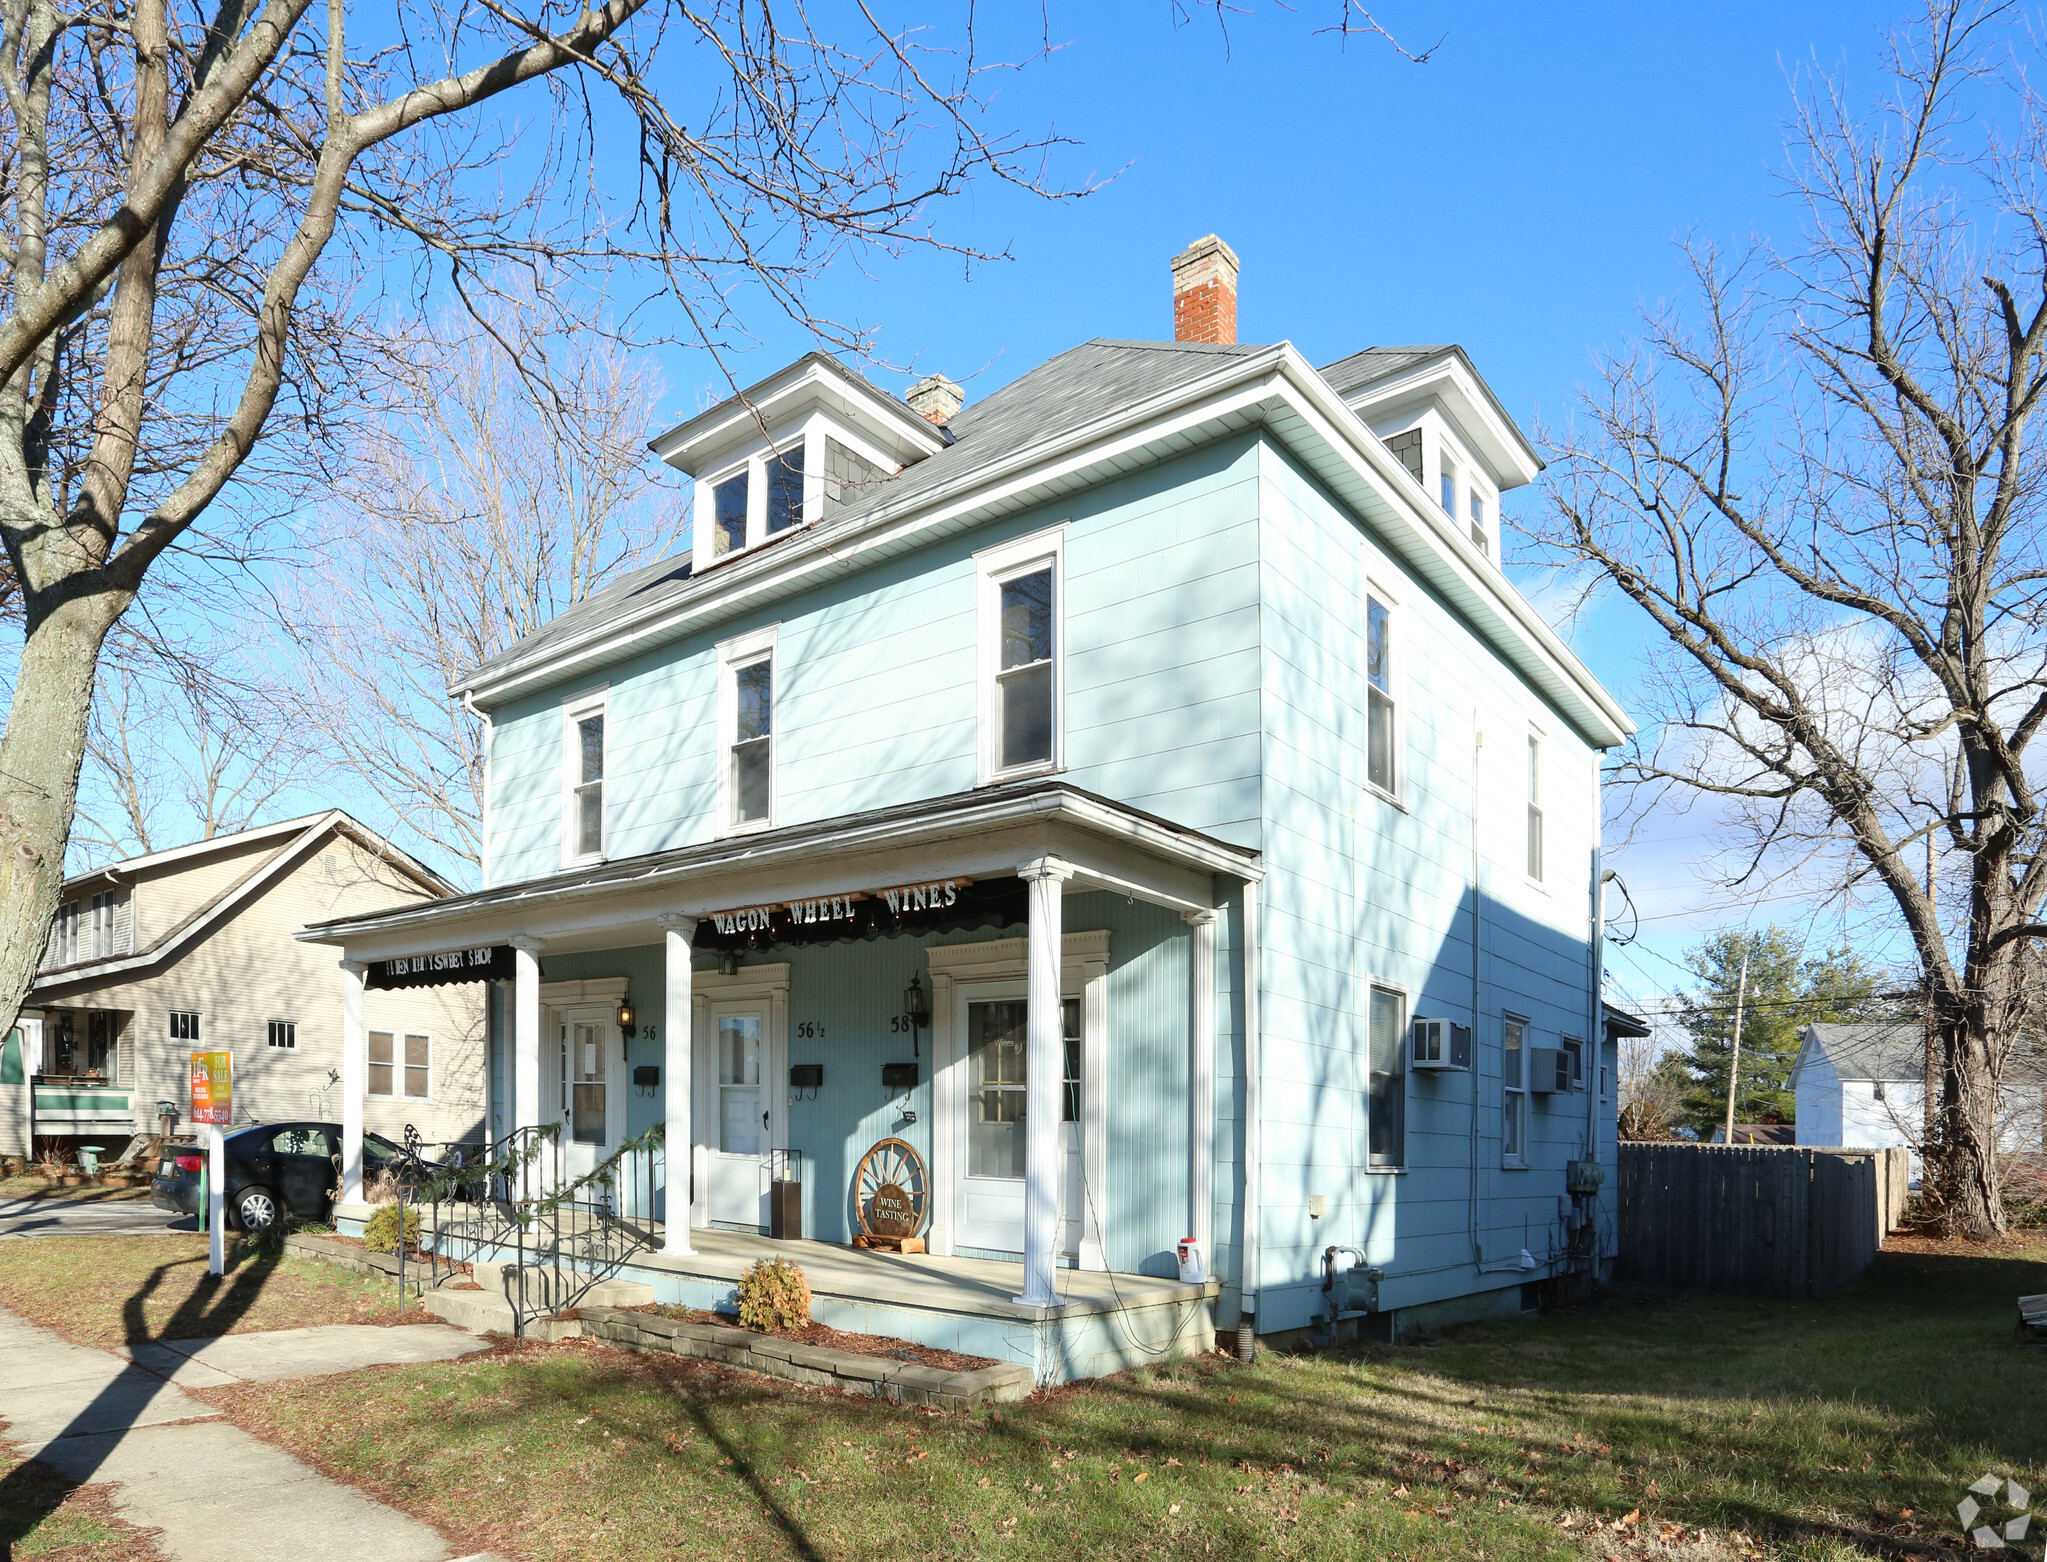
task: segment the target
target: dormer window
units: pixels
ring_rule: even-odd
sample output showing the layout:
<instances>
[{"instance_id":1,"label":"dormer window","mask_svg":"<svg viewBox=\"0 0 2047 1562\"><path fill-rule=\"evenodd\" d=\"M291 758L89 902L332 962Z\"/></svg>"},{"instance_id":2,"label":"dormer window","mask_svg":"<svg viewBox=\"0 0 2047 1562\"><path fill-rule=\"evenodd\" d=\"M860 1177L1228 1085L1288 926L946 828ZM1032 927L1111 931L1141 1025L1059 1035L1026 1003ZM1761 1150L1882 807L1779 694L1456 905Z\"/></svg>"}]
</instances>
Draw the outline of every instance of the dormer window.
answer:
<instances>
[{"instance_id":1,"label":"dormer window","mask_svg":"<svg viewBox=\"0 0 2047 1562\"><path fill-rule=\"evenodd\" d=\"M1444 511L1454 517L1457 513L1457 489L1455 469L1445 460L1439 469L1439 500Z\"/></svg>"},{"instance_id":2,"label":"dormer window","mask_svg":"<svg viewBox=\"0 0 2047 1562\"><path fill-rule=\"evenodd\" d=\"M1481 553L1489 554L1489 532L1487 526L1487 507L1485 497L1474 490L1468 495L1468 506L1471 540Z\"/></svg>"},{"instance_id":3,"label":"dormer window","mask_svg":"<svg viewBox=\"0 0 2047 1562\"><path fill-rule=\"evenodd\" d=\"M804 502L804 449L800 441L791 447L768 457L763 464L766 492L765 533L772 535L802 523Z\"/></svg>"},{"instance_id":4,"label":"dormer window","mask_svg":"<svg viewBox=\"0 0 2047 1562\"><path fill-rule=\"evenodd\" d=\"M738 550L746 546L749 503L749 472L743 469L736 475L715 485L712 490L715 532L714 548L719 555Z\"/></svg>"},{"instance_id":5,"label":"dormer window","mask_svg":"<svg viewBox=\"0 0 2047 1562\"><path fill-rule=\"evenodd\" d=\"M653 446L667 463L697 480L693 520L696 573L873 499L874 489L903 469L946 448L951 436L939 425L822 354L812 354L658 437Z\"/></svg>"}]
</instances>

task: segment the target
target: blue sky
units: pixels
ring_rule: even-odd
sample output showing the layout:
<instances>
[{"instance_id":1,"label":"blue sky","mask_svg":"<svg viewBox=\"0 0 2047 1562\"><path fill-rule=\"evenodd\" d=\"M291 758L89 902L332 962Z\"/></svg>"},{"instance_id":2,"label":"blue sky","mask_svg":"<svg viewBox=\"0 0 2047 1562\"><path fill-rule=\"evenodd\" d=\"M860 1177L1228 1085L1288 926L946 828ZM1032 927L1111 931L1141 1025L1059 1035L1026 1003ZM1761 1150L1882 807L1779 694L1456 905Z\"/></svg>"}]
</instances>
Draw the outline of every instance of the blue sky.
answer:
<instances>
[{"instance_id":1,"label":"blue sky","mask_svg":"<svg viewBox=\"0 0 2047 1562\"><path fill-rule=\"evenodd\" d=\"M1798 213L1777 191L1790 74L1813 61L1870 81L1889 11L1839 5L1411 5L1374 12L1412 49L1442 40L1429 64L1409 64L1380 42L1319 36L1338 0L1298 0L1298 9L1231 18L1226 41L1210 16L1175 25L1166 4L1052 8L1054 55L1017 76L996 108L998 120L1076 137L1054 166L1068 183L1115 175L1087 199L1054 205L986 185L938 215L945 236L1014 257L966 271L956 259L925 255L838 270L817 295L826 312L877 326L882 358L960 377L978 397L1087 337L1170 334L1168 258L1196 236L1217 231L1241 256L1240 340L1290 340L1317 363L1372 344L1458 341L1470 352L1507 407L1529 427L1565 412L1596 351L1626 341L1642 307L1684 286L1672 241L1688 231L1735 238L1794 230ZM1710 848L1687 820L1672 820L1655 843L1616 856L1644 919L1640 943L1610 961L1623 994L1647 999L1681 977L1671 961L1707 927L1750 917L1801 926L1809 910L1796 900L1731 906L1695 876ZM1625 700L1642 641L1633 609L1617 603L1580 622L1572 637L1593 670ZM753 310L759 342L737 371L763 374L812 345L794 330ZM669 370L679 414L717 392L709 364L679 356Z\"/></svg>"}]
</instances>

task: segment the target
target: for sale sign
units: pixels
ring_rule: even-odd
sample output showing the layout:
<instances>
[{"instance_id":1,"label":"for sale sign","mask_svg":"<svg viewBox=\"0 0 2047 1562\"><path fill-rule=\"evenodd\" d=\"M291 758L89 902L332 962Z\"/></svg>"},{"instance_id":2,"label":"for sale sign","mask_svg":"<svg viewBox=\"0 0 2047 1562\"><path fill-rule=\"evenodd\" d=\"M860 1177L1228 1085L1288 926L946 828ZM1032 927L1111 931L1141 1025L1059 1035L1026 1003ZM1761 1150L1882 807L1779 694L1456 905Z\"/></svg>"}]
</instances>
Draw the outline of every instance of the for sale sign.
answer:
<instances>
[{"instance_id":1,"label":"for sale sign","mask_svg":"<svg viewBox=\"0 0 2047 1562\"><path fill-rule=\"evenodd\" d=\"M190 1054L190 1120L195 1123L227 1125L232 1122L232 1052L222 1051L195 1051Z\"/></svg>"}]
</instances>

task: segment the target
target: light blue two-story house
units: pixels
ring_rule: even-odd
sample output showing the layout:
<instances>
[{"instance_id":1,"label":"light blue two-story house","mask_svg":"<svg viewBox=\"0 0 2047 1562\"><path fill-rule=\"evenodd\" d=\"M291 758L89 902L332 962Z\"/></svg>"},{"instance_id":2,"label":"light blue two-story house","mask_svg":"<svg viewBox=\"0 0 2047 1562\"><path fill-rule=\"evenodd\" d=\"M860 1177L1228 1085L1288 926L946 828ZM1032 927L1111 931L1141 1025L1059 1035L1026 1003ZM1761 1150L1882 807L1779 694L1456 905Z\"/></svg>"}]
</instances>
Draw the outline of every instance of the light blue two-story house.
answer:
<instances>
[{"instance_id":1,"label":"light blue two-story house","mask_svg":"<svg viewBox=\"0 0 2047 1562\"><path fill-rule=\"evenodd\" d=\"M1611 1255L1616 1073L1601 1027L1599 760L1630 722L1500 570L1499 495L1536 477L1540 461L1458 347L1374 348L1316 369L1291 346L1235 342L1236 257L1208 238L1173 261L1178 341L1090 340L971 406L939 375L899 399L817 352L658 437L653 451L694 480L693 552L609 584L452 690L488 720L487 863L477 893L322 925L300 936L342 946L345 1016L368 985L492 977L493 1131L556 1123L567 1172L582 1176L656 1123L666 1131L647 1216L660 1234L630 1269L668 1299L718 1305L747 1257L778 1251L808 1263L822 1321L1033 1364L1044 1381L1298 1331L1388 1332L1530 1306L1545 1282L1597 1276ZM359 1151L349 1141L343 1217L359 1197Z\"/></svg>"}]
</instances>

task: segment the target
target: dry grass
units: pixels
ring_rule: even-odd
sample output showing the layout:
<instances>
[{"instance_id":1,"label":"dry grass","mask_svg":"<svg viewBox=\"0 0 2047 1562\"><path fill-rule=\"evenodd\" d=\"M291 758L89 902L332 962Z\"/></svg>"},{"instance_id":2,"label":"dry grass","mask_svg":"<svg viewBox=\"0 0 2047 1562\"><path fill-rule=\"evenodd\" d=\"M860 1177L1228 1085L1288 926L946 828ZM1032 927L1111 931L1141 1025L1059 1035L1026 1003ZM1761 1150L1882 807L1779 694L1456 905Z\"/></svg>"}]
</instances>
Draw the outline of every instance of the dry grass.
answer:
<instances>
[{"instance_id":1,"label":"dry grass","mask_svg":"<svg viewBox=\"0 0 2047 1562\"><path fill-rule=\"evenodd\" d=\"M171 1233L158 1236L58 1236L0 1243L0 1306L52 1329L76 1342L106 1348L149 1340L211 1337L222 1334L337 1323L391 1324L432 1320L417 1310L400 1310L392 1284L299 1258L269 1256L252 1243L233 1241L225 1276L207 1275L207 1245L204 1237Z\"/></svg>"},{"instance_id":2,"label":"dry grass","mask_svg":"<svg viewBox=\"0 0 2047 1562\"><path fill-rule=\"evenodd\" d=\"M653 1559L1140 1558L1437 1559L1725 1562L1760 1556L1810 1562L1960 1555L1951 1507L1966 1484L1992 1468L2047 1489L2047 1354L2013 1340L2012 1297L2047 1288L2047 1250L2025 1245L2011 1253L1888 1253L1865 1281L1817 1304L1661 1295L1624 1297L1608 1308L1458 1331L1429 1346L1268 1357L1251 1369L1217 1358L1061 1390L987 1417L940 1417L587 1342L220 1393L228 1413L322 1468L481 1546L526 1559Z\"/></svg>"},{"instance_id":3,"label":"dry grass","mask_svg":"<svg viewBox=\"0 0 2047 1562\"><path fill-rule=\"evenodd\" d=\"M53 1198L89 1202L124 1200L148 1200L153 1192L147 1183L131 1187L115 1187L103 1185L81 1185L68 1187L53 1183L39 1176L0 1177L0 1200Z\"/></svg>"},{"instance_id":4,"label":"dry grass","mask_svg":"<svg viewBox=\"0 0 2047 1562\"><path fill-rule=\"evenodd\" d=\"M0 1558L58 1562L165 1562L152 1531L139 1529L116 1516L107 1485L68 1486L41 1465L23 1462L0 1445Z\"/></svg>"}]
</instances>

